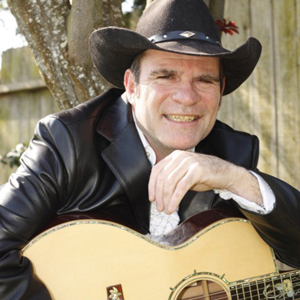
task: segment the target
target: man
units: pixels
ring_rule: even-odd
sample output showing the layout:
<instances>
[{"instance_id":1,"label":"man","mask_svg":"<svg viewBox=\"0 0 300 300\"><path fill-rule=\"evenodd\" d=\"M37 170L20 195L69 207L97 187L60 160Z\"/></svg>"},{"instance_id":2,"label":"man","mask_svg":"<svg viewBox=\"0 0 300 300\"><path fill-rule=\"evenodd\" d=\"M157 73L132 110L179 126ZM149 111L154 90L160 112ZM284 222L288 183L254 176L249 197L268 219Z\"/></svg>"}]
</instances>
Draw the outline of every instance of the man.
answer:
<instances>
[{"instance_id":1,"label":"man","mask_svg":"<svg viewBox=\"0 0 300 300\"><path fill-rule=\"evenodd\" d=\"M261 47L258 41L252 38L232 53L221 46L217 30L207 8L202 0L156 0L145 12L138 23L137 32L118 28L106 28L95 31L90 38L90 46L95 65L104 78L117 87L98 97L73 109L46 118L39 123L28 151L23 155L21 167L0 190L0 247L1 251L0 272L0 289L1 299L50 299L46 289L33 274L31 263L27 259L18 257L20 249L56 215L71 213L99 212L158 241L163 241L164 235L191 216L199 212L215 208L226 208L249 219L262 237L275 251L278 258L294 267L300 267L300 211L299 192L285 183L257 170L258 152L258 140L255 136L239 132L216 120L223 94L231 93L250 75L260 56Z\"/></svg>"}]
</instances>

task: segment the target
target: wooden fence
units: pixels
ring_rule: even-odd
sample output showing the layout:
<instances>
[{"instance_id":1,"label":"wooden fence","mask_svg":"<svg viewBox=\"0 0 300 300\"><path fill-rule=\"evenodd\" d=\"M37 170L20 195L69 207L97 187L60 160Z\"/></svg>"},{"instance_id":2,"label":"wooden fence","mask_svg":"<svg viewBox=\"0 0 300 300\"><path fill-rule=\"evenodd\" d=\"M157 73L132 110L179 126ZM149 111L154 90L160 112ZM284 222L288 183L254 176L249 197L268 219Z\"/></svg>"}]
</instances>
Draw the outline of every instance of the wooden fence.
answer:
<instances>
[{"instance_id":1,"label":"wooden fence","mask_svg":"<svg viewBox=\"0 0 300 300\"><path fill-rule=\"evenodd\" d=\"M32 136L36 124L39 119L58 110L58 108L52 96L46 87L40 76L29 49L26 46L25 48L11 49L5 52L2 57L1 83L0 86L0 154L4 154L8 152L19 143L24 142L29 142ZM7 165L0 164L0 184L5 183L13 170Z\"/></svg>"},{"instance_id":2,"label":"wooden fence","mask_svg":"<svg viewBox=\"0 0 300 300\"><path fill-rule=\"evenodd\" d=\"M219 119L224 120L235 128L256 134L261 139L261 155L258 167L263 171L278 177L300 189L300 0L226 0L224 15L226 19L235 21L239 28L240 34L230 36L226 35L222 36L223 46L232 50L244 43L249 36L253 36L261 41L263 48L262 55L257 67L247 82L231 95L224 97Z\"/></svg>"}]
</instances>

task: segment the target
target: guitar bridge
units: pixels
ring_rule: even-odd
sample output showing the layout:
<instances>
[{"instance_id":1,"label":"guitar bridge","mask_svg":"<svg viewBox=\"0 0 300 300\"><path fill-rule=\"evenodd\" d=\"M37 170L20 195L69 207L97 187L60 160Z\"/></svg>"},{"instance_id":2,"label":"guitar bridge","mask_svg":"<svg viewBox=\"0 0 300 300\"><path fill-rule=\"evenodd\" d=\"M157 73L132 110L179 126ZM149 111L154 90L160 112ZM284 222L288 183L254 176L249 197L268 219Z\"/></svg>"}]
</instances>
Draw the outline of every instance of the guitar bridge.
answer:
<instances>
[{"instance_id":1,"label":"guitar bridge","mask_svg":"<svg viewBox=\"0 0 300 300\"><path fill-rule=\"evenodd\" d=\"M122 286L123 285L120 284L116 285L110 286L106 288L107 290L107 300L124 300L122 288Z\"/></svg>"}]
</instances>

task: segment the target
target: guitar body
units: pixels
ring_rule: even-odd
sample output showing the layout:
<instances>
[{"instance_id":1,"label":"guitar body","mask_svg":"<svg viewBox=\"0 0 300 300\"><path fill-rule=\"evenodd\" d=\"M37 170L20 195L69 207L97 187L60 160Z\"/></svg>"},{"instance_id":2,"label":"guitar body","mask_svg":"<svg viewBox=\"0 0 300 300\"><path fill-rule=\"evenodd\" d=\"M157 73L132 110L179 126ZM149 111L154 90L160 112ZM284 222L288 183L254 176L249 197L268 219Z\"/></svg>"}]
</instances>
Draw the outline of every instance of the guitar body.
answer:
<instances>
[{"instance_id":1,"label":"guitar body","mask_svg":"<svg viewBox=\"0 0 300 300\"><path fill-rule=\"evenodd\" d=\"M145 300L217 299L206 297L218 291L230 299L245 299L232 296L230 290L232 285L240 282L278 274L273 250L262 240L249 222L240 218L225 218L208 225L186 241L174 246L163 246L128 228L109 221L93 220L81 220L73 221L59 225L44 232L31 241L23 250L23 255L29 258L33 263L36 273L47 286L54 300L104 300L108 299ZM107 288L118 284L122 286L122 291L112 288ZM196 286L200 286L196 292Z\"/></svg>"}]
</instances>

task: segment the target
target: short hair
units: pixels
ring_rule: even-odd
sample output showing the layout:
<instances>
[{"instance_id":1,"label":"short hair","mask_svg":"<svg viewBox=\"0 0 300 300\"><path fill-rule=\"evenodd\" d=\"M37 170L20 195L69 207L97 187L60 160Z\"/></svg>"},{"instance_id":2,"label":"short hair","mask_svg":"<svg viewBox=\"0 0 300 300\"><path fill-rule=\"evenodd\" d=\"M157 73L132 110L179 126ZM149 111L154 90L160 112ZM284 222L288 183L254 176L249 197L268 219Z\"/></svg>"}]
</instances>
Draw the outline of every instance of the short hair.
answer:
<instances>
[{"instance_id":1,"label":"short hair","mask_svg":"<svg viewBox=\"0 0 300 300\"><path fill-rule=\"evenodd\" d=\"M139 83L140 79L141 64L141 60L144 55L144 51L143 51L135 57L131 65L130 69L134 76L136 84L137 83Z\"/></svg>"}]
</instances>

